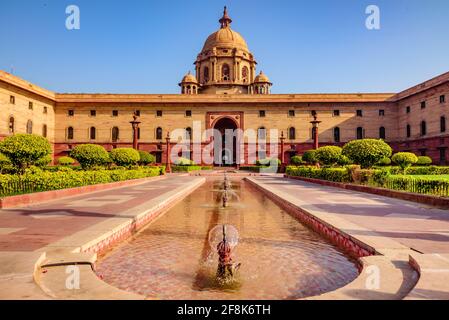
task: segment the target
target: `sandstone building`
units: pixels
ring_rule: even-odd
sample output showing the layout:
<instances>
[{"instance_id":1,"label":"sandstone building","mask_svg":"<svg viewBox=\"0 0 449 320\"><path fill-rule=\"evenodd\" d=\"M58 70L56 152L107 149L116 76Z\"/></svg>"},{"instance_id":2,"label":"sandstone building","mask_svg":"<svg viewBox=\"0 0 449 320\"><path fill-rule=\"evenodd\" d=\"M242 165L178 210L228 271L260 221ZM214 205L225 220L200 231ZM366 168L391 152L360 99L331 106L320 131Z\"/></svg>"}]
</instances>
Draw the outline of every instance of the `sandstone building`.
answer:
<instances>
[{"instance_id":1,"label":"sandstone building","mask_svg":"<svg viewBox=\"0 0 449 320\"><path fill-rule=\"evenodd\" d=\"M15 133L36 133L47 137L54 147L54 157L65 155L78 144L91 143L101 144L109 150L118 147L132 146L132 129L130 123L134 111L140 114L139 148L155 154L159 162L164 162L166 149L165 138L167 133L179 128L184 128L191 132L193 121L200 121L202 129L217 128L221 130L227 128L253 129L262 134L268 129L277 129L285 134L285 158L287 162L292 155L300 154L313 147L311 119L315 113L321 122L319 128L319 145L341 145L350 140L365 138L383 138L397 151L408 151L432 157L435 164L449 164L449 132L446 126L449 109L449 72L399 93L361 94L271 94L271 83L267 75L256 70L257 63L243 37L231 28L232 21L226 10L220 21L220 29L208 37L195 62L195 74L187 74L179 84L181 94L62 94L49 91L0 70L0 137L4 138ZM243 162L247 163L248 152L244 152ZM208 141L202 140L200 145L205 145Z\"/></svg>"}]
</instances>

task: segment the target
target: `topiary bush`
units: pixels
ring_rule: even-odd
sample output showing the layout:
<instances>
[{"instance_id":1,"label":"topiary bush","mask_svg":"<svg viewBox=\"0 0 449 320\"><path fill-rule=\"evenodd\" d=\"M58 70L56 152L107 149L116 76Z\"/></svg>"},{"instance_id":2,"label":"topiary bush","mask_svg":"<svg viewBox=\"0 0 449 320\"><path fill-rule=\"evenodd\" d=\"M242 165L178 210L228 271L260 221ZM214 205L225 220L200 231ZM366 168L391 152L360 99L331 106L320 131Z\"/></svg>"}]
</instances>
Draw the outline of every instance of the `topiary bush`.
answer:
<instances>
[{"instance_id":1,"label":"topiary bush","mask_svg":"<svg viewBox=\"0 0 449 320\"><path fill-rule=\"evenodd\" d=\"M36 161L35 164L38 167L45 167L49 165L52 161L53 159L51 155L47 155Z\"/></svg>"},{"instance_id":2,"label":"topiary bush","mask_svg":"<svg viewBox=\"0 0 449 320\"><path fill-rule=\"evenodd\" d=\"M156 160L155 156L145 151L139 151L140 160L139 161L139 165L148 165L153 164L157 161Z\"/></svg>"},{"instance_id":3,"label":"topiary bush","mask_svg":"<svg viewBox=\"0 0 449 320\"><path fill-rule=\"evenodd\" d=\"M418 157L413 153L407 152L401 152L394 154L392 157L392 161L396 164L400 166L403 171L403 174L406 174L407 169L418 161Z\"/></svg>"},{"instance_id":4,"label":"topiary bush","mask_svg":"<svg viewBox=\"0 0 449 320\"><path fill-rule=\"evenodd\" d=\"M109 162L110 160L108 152L103 147L99 145L89 144L82 145L78 145L71 151L70 156L78 161L83 169L88 169L93 168L97 166L103 166Z\"/></svg>"},{"instance_id":5,"label":"topiary bush","mask_svg":"<svg viewBox=\"0 0 449 320\"><path fill-rule=\"evenodd\" d=\"M12 164L10 159L6 156L4 154L0 153L0 173L2 174L6 172L11 172L11 174L14 170L14 166Z\"/></svg>"},{"instance_id":6,"label":"topiary bush","mask_svg":"<svg viewBox=\"0 0 449 320\"><path fill-rule=\"evenodd\" d=\"M318 161L321 164L327 166L332 166L336 165L340 160L341 162L342 152L342 148L341 148L337 146L325 146L317 149L315 153L315 157Z\"/></svg>"},{"instance_id":7,"label":"topiary bush","mask_svg":"<svg viewBox=\"0 0 449 320\"><path fill-rule=\"evenodd\" d=\"M389 157L385 157L381 159L376 165L381 166L387 166L391 165L391 159Z\"/></svg>"},{"instance_id":8,"label":"topiary bush","mask_svg":"<svg viewBox=\"0 0 449 320\"><path fill-rule=\"evenodd\" d=\"M58 159L58 164L62 166L70 166L74 164L75 162L76 161L72 158L67 156L63 156Z\"/></svg>"},{"instance_id":9,"label":"topiary bush","mask_svg":"<svg viewBox=\"0 0 449 320\"><path fill-rule=\"evenodd\" d=\"M432 160L430 157L426 156L419 156L417 162L415 164L419 166L427 166L431 165L433 161Z\"/></svg>"},{"instance_id":10,"label":"topiary bush","mask_svg":"<svg viewBox=\"0 0 449 320\"><path fill-rule=\"evenodd\" d=\"M293 166L294 165L298 166L303 164L304 163L301 156L293 156L292 158L291 156L290 162Z\"/></svg>"},{"instance_id":11,"label":"topiary bush","mask_svg":"<svg viewBox=\"0 0 449 320\"><path fill-rule=\"evenodd\" d=\"M138 151L132 148L116 148L118 149L113 149L109 154L109 155L111 159L116 165L125 167L129 167L137 164L140 160L140 155Z\"/></svg>"},{"instance_id":12,"label":"topiary bush","mask_svg":"<svg viewBox=\"0 0 449 320\"><path fill-rule=\"evenodd\" d=\"M362 168L370 168L377 163L382 159L386 157L390 157L392 153L392 148L386 143L382 140L372 139L363 139L359 140L353 140L348 143L343 147L342 154L347 157L356 164L362 165Z\"/></svg>"},{"instance_id":13,"label":"topiary bush","mask_svg":"<svg viewBox=\"0 0 449 320\"><path fill-rule=\"evenodd\" d=\"M256 161L256 165L259 166L278 166L278 168L281 164L281 160L277 158L267 158L263 159L260 159Z\"/></svg>"},{"instance_id":14,"label":"topiary bush","mask_svg":"<svg viewBox=\"0 0 449 320\"><path fill-rule=\"evenodd\" d=\"M174 164L178 166L194 166L195 164L196 163L192 160L186 158L180 157L178 159L174 161Z\"/></svg>"},{"instance_id":15,"label":"topiary bush","mask_svg":"<svg viewBox=\"0 0 449 320\"><path fill-rule=\"evenodd\" d=\"M52 150L49 142L46 138L32 134L15 134L15 135L8 137L0 143L0 152L4 154L10 160L12 165L16 167L23 174L24 169L34 164L39 160L51 154Z\"/></svg>"},{"instance_id":16,"label":"topiary bush","mask_svg":"<svg viewBox=\"0 0 449 320\"><path fill-rule=\"evenodd\" d=\"M316 150L308 150L307 152L306 150L302 156L302 160L308 164L315 164L317 162L316 155Z\"/></svg>"}]
</instances>

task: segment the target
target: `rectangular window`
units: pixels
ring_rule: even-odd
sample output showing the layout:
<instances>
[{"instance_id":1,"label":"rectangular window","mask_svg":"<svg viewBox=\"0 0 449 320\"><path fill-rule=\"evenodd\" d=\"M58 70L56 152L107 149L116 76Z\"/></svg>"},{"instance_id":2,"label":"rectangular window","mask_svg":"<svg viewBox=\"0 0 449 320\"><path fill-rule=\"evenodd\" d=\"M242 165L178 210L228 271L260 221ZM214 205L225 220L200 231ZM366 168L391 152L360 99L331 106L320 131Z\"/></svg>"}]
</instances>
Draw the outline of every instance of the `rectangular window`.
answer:
<instances>
[{"instance_id":1,"label":"rectangular window","mask_svg":"<svg viewBox=\"0 0 449 320\"><path fill-rule=\"evenodd\" d=\"M385 116L385 110L379 110L379 116Z\"/></svg>"},{"instance_id":2,"label":"rectangular window","mask_svg":"<svg viewBox=\"0 0 449 320\"><path fill-rule=\"evenodd\" d=\"M43 113L46 114L48 113L48 108L47 107L43 107Z\"/></svg>"},{"instance_id":3,"label":"rectangular window","mask_svg":"<svg viewBox=\"0 0 449 320\"><path fill-rule=\"evenodd\" d=\"M163 114L162 110L157 110L156 113L157 118L158 117L162 117L163 115Z\"/></svg>"},{"instance_id":4,"label":"rectangular window","mask_svg":"<svg viewBox=\"0 0 449 320\"><path fill-rule=\"evenodd\" d=\"M266 115L265 110L260 110L259 113L259 117L265 117Z\"/></svg>"},{"instance_id":5,"label":"rectangular window","mask_svg":"<svg viewBox=\"0 0 449 320\"><path fill-rule=\"evenodd\" d=\"M408 115L411 111L411 108L412 107L408 106L406 108L406 112Z\"/></svg>"},{"instance_id":6,"label":"rectangular window","mask_svg":"<svg viewBox=\"0 0 449 320\"><path fill-rule=\"evenodd\" d=\"M186 118L187 117L191 117L192 115L192 111L190 110L186 110L185 113Z\"/></svg>"},{"instance_id":7,"label":"rectangular window","mask_svg":"<svg viewBox=\"0 0 449 320\"><path fill-rule=\"evenodd\" d=\"M11 94L10 98L10 102L11 104L15 104L15 96L12 96Z\"/></svg>"},{"instance_id":8,"label":"rectangular window","mask_svg":"<svg viewBox=\"0 0 449 320\"><path fill-rule=\"evenodd\" d=\"M68 110L68 115L69 117L74 116L74 112L75 113L73 109L69 109L71 110Z\"/></svg>"},{"instance_id":9,"label":"rectangular window","mask_svg":"<svg viewBox=\"0 0 449 320\"><path fill-rule=\"evenodd\" d=\"M295 117L295 110L289 110L288 112L288 116L291 117Z\"/></svg>"},{"instance_id":10,"label":"rectangular window","mask_svg":"<svg viewBox=\"0 0 449 320\"><path fill-rule=\"evenodd\" d=\"M363 115L363 114L362 110L357 110L356 113L357 117L362 117Z\"/></svg>"},{"instance_id":11,"label":"rectangular window","mask_svg":"<svg viewBox=\"0 0 449 320\"><path fill-rule=\"evenodd\" d=\"M90 115L91 117L95 117L96 115L96 110L90 110Z\"/></svg>"},{"instance_id":12,"label":"rectangular window","mask_svg":"<svg viewBox=\"0 0 449 320\"><path fill-rule=\"evenodd\" d=\"M439 149L440 155L440 164L446 164L446 152L447 148L441 148Z\"/></svg>"},{"instance_id":13,"label":"rectangular window","mask_svg":"<svg viewBox=\"0 0 449 320\"><path fill-rule=\"evenodd\" d=\"M421 109L425 109L426 107L426 101L422 101L424 102L421 102Z\"/></svg>"},{"instance_id":14,"label":"rectangular window","mask_svg":"<svg viewBox=\"0 0 449 320\"><path fill-rule=\"evenodd\" d=\"M340 116L340 110L333 110L333 116Z\"/></svg>"},{"instance_id":15,"label":"rectangular window","mask_svg":"<svg viewBox=\"0 0 449 320\"><path fill-rule=\"evenodd\" d=\"M113 110L112 112L112 116L115 117L117 117L119 112L117 111L119 110Z\"/></svg>"},{"instance_id":16,"label":"rectangular window","mask_svg":"<svg viewBox=\"0 0 449 320\"><path fill-rule=\"evenodd\" d=\"M33 110L33 102L29 102L29 110Z\"/></svg>"},{"instance_id":17,"label":"rectangular window","mask_svg":"<svg viewBox=\"0 0 449 320\"><path fill-rule=\"evenodd\" d=\"M441 95L440 98L440 103L445 103L445 95Z\"/></svg>"}]
</instances>

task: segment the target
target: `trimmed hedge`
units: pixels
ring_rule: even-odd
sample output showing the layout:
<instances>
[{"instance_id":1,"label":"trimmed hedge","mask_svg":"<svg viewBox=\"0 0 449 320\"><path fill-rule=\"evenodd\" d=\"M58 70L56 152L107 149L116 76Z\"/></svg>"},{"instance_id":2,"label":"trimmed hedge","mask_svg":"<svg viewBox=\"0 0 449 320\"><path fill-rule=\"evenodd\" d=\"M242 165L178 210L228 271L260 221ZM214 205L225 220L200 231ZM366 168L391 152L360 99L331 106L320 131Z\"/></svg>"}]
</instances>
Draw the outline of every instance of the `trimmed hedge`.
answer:
<instances>
[{"instance_id":1,"label":"trimmed hedge","mask_svg":"<svg viewBox=\"0 0 449 320\"><path fill-rule=\"evenodd\" d=\"M161 175L161 169L157 167L152 168L143 168L136 170L108 170L86 171L76 171L69 168L55 172L45 171L38 168L31 168L26 170L25 174L21 176L17 175L0 175L0 196L9 196L13 195L62 189L122 181L157 176Z\"/></svg>"},{"instance_id":2,"label":"trimmed hedge","mask_svg":"<svg viewBox=\"0 0 449 320\"><path fill-rule=\"evenodd\" d=\"M418 178L407 176L388 176L383 182L380 186L389 189L408 192L430 195L446 197L449 197L449 181L445 180L436 180L432 179Z\"/></svg>"},{"instance_id":3,"label":"trimmed hedge","mask_svg":"<svg viewBox=\"0 0 449 320\"><path fill-rule=\"evenodd\" d=\"M76 161L72 158L67 156L63 156L58 159L58 164L62 166L72 166L75 162Z\"/></svg>"},{"instance_id":4,"label":"trimmed hedge","mask_svg":"<svg viewBox=\"0 0 449 320\"><path fill-rule=\"evenodd\" d=\"M106 164L110 162L111 160L108 153L105 148L99 145L89 144L85 144L83 145L78 145L71 151L70 156L75 159L79 162L83 169L89 169L96 166L101 166Z\"/></svg>"},{"instance_id":5,"label":"trimmed hedge","mask_svg":"<svg viewBox=\"0 0 449 320\"><path fill-rule=\"evenodd\" d=\"M286 174L292 176L297 176L307 178L326 180L336 182L340 182L347 183L352 181L350 172L345 168L323 168L323 169L308 167L298 167L288 166L286 170Z\"/></svg>"},{"instance_id":6,"label":"trimmed hedge","mask_svg":"<svg viewBox=\"0 0 449 320\"><path fill-rule=\"evenodd\" d=\"M350 159L354 164L358 164L362 166L362 168L370 168L380 161L382 159L386 157L390 157L392 153L392 148L386 143L382 140L372 139L363 139L361 140L355 140L351 141L344 145L343 149L342 154Z\"/></svg>"},{"instance_id":7,"label":"trimmed hedge","mask_svg":"<svg viewBox=\"0 0 449 320\"><path fill-rule=\"evenodd\" d=\"M204 166L192 165L190 166L172 166L172 172L188 172L204 170L211 170L214 168L211 166Z\"/></svg>"},{"instance_id":8,"label":"trimmed hedge","mask_svg":"<svg viewBox=\"0 0 449 320\"><path fill-rule=\"evenodd\" d=\"M248 171L258 173L264 172L267 173L276 173L272 171L280 172L280 166L276 167L273 167L261 165L254 165L252 166L240 166L239 170L246 171Z\"/></svg>"},{"instance_id":9,"label":"trimmed hedge","mask_svg":"<svg viewBox=\"0 0 449 320\"><path fill-rule=\"evenodd\" d=\"M116 165L121 166L127 167L135 165L141 160L141 157L138 151L132 148L117 148L112 150L109 154L109 155L111 159Z\"/></svg>"}]
</instances>

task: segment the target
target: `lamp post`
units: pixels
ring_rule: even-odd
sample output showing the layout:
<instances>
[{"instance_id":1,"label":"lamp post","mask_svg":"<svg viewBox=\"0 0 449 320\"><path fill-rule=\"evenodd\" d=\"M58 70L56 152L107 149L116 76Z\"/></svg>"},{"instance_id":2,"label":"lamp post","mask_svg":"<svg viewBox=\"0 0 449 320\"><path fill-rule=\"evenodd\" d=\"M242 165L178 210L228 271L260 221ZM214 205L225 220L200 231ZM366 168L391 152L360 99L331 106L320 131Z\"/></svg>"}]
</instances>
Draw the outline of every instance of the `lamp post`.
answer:
<instances>
[{"instance_id":1,"label":"lamp post","mask_svg":"<svg viewBox=\"0 0 449 320\"><path fill-rule=\"evenodd\" d=\"M138 132L139 124L142 122L138 121L138 116L136 112L134 112L133 117L133 121L130 122L132 126L133 132L133 148L136 150L138 150Z\"/></svg>"},{"instance_id":2,"label":"lamp post","mask_svg":"<svg viewBox=\"0 0 449 320\"><path fill-rule=\"evenodd\" d=\"M170 155L171 151L170 138L170 132L167 132L166 143L166 172L169 173L171 172Z\"/></svg>"},{"instance_id":3,"label":"lamp post","mask_svg":"<svg viewBox=\"0 0 449 320\"><path fill-rule=\"evenodd\" d=\"M280 150L281 154L280 156L281 164L281 170L283 169L285 164L284 147L284 142L285 140L284 133L282 130L280 139L281 143L281 152Z\"/></svg>"},{"instance_id":4,"label":"lamp post","mask_svg":"<svg viewBox=\"0 0 449 320\"><path fill-rule=\"evenodd\" d=\"M314 118L314 120L310 122L312 124L313 128L312 130L313 134L313 141L314 147L313 145L314 150L318 149L319 148L318 129L318 125L322 122L317 120L317 113L314 111L312 114Z\"/></svg>"}]
</instances>

